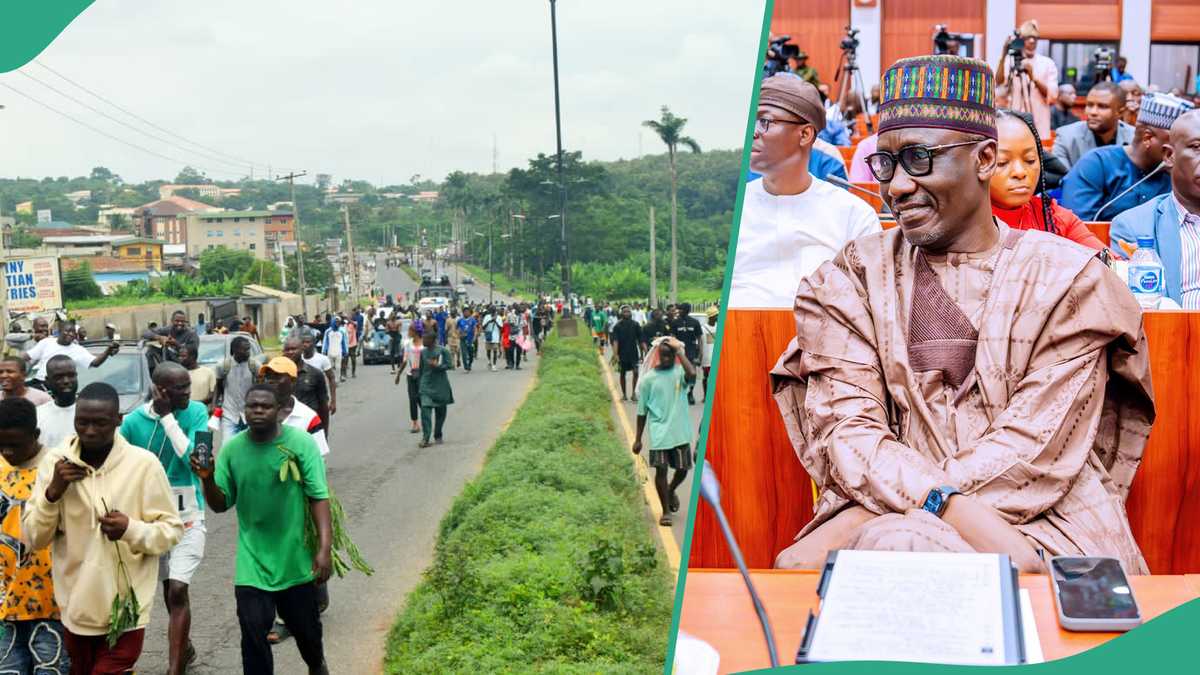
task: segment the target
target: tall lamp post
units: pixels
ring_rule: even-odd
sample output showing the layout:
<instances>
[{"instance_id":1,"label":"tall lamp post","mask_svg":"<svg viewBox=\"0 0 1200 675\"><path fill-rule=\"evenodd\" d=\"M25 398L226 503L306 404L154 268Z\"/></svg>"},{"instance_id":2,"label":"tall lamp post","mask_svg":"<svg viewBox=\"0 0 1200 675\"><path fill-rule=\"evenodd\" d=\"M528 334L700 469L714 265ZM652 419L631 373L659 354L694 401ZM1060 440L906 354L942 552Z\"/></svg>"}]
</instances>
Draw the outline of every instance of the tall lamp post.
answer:
<instances>
[{"instance_id":1,"label":"tall lamp post","mask_svg":"<svg viewBox=\"0 0 1200 675\"><path fill-rule=\"evenodd\" d=\"M559 189L559 218L561 230L561 278L562 294L565 302L569 307L570 291L570 271L567 224L565 218L565 185L563 179L563 159L558 60L557 44L556 9L556 0L550 0L551 16L555 109L557 152L557 170Z\"/></svg>"}]
</instances>

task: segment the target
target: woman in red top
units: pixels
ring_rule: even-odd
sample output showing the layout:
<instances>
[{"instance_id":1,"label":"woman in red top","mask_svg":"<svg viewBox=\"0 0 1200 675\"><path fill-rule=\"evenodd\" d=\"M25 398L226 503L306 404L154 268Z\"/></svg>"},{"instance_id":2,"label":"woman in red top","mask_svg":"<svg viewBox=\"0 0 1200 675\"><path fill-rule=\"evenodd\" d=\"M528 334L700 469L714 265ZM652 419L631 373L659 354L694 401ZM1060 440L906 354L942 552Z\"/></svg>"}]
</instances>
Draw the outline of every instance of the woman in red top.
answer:
<instances>
[{"instance_id":1,"label":"woman in red top","mask_svg":"<svg viewBox=\"0 0 1200 675\"><path fill-rule=\"evenodd\" d=\"M1014 229L1037 229L1055 233L1093 249L1102 250L1107 247L1076 215L1047 196L1042 171L1044 160L1042 144L1031 119L1026 114L1002 109L997 112L998 143L997 164L990 183L990 192L993 214Z\"/></svg>"}]
</instances>

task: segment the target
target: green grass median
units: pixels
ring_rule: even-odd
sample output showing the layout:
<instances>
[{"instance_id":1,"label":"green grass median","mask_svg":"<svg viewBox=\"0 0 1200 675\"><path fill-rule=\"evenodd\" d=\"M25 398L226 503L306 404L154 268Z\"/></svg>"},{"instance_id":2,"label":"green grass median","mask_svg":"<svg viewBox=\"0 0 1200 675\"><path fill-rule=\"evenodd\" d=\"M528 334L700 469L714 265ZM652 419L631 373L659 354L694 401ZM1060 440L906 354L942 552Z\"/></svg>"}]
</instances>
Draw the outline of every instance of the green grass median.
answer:
<instances>
[{"instance_id":1,"label":"green grass median","mask_svg":"<svg viewBox=\"0 0 1200 675\"><path fill-rule=\"evenodd\" d=\"M480 475L465 488L441 523L433 564L409 596L389 635L385 665L388 673L505 672L606 673L656 673L662 670L672 609L671 584L667 568L652 539L628 451L613 430L611 404L590 339L550 337L539 364L538 381L511 424L492 447Z\"/></svg>"}]
</instances>

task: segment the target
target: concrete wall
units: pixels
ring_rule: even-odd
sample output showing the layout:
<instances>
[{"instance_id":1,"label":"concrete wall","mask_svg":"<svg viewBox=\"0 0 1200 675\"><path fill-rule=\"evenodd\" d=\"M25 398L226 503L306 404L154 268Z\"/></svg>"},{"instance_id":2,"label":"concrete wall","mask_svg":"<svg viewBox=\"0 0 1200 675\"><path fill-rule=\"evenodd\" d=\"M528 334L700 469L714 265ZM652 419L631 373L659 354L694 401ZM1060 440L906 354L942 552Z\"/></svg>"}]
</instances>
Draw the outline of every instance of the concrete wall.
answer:
<instances>
[{"instance_id":1,"label":"concrete wall","mask_svg":"<svg viewBox=\"0 0 1200 675\"><path fill-rule=\"evenodd\" d=\"M137 339L152 321L165 326L175 310L182 309L187 313L190 322L194 325L198 315L203 313L211 324L211 311L206 301L182 302L112 308L103 308L71 311L72 316L78 316L90 339L102 338L105 324L112 322L123 339ZM254 316L261 338L277 336L287 316L300 314L302 310L302 300L298 296L272 304L251 306L241 302L237 306L237 316ZM311 294L308 298L308 310L310 315L333 310L332 300Z\"/></svg>"}]
</instances>

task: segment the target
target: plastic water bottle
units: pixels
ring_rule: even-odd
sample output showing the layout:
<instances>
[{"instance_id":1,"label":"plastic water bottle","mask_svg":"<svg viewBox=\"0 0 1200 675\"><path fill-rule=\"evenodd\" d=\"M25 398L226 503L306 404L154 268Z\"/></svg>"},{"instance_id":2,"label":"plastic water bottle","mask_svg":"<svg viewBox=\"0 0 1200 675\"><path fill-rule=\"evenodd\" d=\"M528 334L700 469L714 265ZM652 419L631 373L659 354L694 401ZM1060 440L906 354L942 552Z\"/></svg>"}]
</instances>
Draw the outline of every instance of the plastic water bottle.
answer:
<instances>
[{"instance_id":1,"label":"plastic water bottle","mask_svg":"<svg viewBox=\"0 0 1200 675\"><path fill-rule=\"evenodd\" d=\"M1160 259L1155 250L1155 240L1151 237L1137 237L1137 249L1131 257L1128 269L1128 285L1135 298L1144 309L1153 309L1157 307L1162 296L1163 278L1163 266Z\"/></svg>"}]
</instances>

